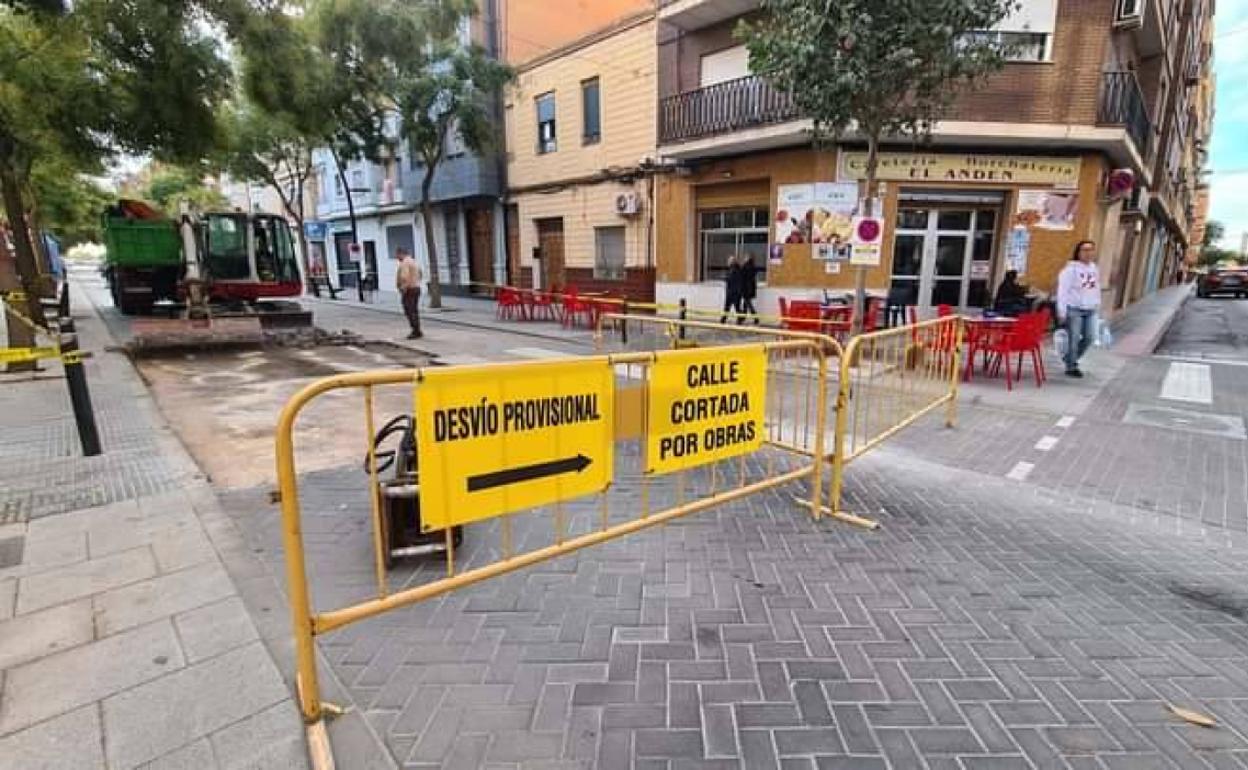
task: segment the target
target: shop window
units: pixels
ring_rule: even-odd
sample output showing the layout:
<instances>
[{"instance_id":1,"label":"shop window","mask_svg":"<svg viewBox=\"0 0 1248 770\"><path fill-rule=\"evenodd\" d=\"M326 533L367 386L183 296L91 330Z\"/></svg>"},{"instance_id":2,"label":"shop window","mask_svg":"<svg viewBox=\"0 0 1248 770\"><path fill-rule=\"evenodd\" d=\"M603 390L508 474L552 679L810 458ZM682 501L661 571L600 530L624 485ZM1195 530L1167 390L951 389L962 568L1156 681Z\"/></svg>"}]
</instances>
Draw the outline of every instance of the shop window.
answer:
<instances>
[{"instance_id":1,"label":"shop window","mask_svg":"<svg viewBox=\"0 0 1248 770\"><path fill-rule=\"evenodd\" d=\"M556 131L556 109L555 94L551 92L537 97L536 102L537 128L538 133L537 154L544 154L553 152L557 150Z\"/></svg>"},{"instance_id":2,"label":"shop window","mask_svg":"<svg viewBox=\"0 0 1248 770\"><path fill-rule=\"evenodd\" d=\"M752 257L760 282L764 280L768 263L767 254L770 231L769 210L763 207L699 211L699 278L703 281L724 281L729 259L735 255Z\"/></svg>"},{"instance_id":3,"label":"shop window","mask_svg":"<svg viewBox=\"0 0 1248 770\"><path fill-rule=\"evenodd\" d=\"M594 278L602 280L623 280L625 276L625 228L621 226L595 228L596 251L595 255Z\"/></svg>"}]
</instances>

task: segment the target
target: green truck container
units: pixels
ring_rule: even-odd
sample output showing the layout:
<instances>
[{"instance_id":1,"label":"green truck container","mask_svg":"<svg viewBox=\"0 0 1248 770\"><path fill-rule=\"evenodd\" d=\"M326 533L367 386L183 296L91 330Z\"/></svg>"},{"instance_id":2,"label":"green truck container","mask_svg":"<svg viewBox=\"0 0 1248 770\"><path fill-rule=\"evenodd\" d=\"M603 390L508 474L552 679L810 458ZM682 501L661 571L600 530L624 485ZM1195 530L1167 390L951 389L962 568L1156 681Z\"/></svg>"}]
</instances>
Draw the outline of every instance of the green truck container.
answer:
<instances>
[{"instance_id":1,"label":"green truck container","mask_svg":"<svg viewBox=\"0 0 1248 770\"><path fill-rule=\"evenodd\" d=\"M177 299L178 286L184 271L181 241L175 221L167 219L135 219L113 215L104 215L103 232L106 249L105 273L115 305L125 314L141 313L149 310L154 303L163 299Z\"/></svg>"}]
</instances>

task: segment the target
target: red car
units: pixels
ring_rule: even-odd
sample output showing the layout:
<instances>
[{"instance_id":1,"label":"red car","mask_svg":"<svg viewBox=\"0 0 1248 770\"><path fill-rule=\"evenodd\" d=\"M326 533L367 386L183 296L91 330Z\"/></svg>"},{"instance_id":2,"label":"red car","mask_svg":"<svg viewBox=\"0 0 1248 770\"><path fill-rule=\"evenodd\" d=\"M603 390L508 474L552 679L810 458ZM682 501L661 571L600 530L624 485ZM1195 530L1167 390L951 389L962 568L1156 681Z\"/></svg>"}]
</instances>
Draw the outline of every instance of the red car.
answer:
<instances>
[{"instance_id":1,"label":"red car","mask_svg":"<svg viewBox=\"0 0 1248 770\"><path fill-rule=\"evenodd\" d=\"M1232 294L1240 299L1248 296L1248 269L1240 268L1215 268L1206 273L1199 278L1197 289L1197 295L1202 298L1211 296L1215 294Z\"/></svg>"}]
</instances>

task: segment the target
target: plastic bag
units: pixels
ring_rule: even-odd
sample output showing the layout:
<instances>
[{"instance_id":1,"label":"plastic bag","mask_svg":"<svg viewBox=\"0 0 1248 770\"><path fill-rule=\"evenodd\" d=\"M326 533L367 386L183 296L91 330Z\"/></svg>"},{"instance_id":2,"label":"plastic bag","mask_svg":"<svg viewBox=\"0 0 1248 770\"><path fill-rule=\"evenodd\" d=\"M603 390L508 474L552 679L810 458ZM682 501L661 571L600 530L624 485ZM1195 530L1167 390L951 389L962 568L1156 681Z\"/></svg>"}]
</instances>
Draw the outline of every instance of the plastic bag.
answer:
<instances>
[{"instance_id":1,"label":"plastic bag","mask_svg":"<svg viewBox=\"0 0 1248 770\"><path fill-rule=\"evenodd\" d=\"M1109 348L1113 345L1113 338L1110 324L1102 319L1098 319L1098 333L1095 340L1096 347Z\"/></svg>"},{"instance_id":2,"label":"plastic bag","mask_svg":"<svg viewBox=\"0 0 1248 770\"><path fill-rule=\"evenodd\" d=\"M1066 356L1069 346L1069 336L1068 331L1064 328L1058 328L1053 335L1053 343L1055 352L1058 357L1064 359Z\"/></svg>"}]
</instances>

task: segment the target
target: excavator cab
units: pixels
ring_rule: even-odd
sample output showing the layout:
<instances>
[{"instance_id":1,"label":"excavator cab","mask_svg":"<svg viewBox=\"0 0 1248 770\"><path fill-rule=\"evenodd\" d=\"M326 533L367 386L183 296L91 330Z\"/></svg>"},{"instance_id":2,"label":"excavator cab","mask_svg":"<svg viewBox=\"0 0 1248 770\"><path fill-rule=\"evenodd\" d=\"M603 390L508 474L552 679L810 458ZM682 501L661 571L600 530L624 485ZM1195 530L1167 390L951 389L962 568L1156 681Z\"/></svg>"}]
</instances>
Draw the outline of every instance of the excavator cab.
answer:
<instances>
[{"instance_id":1,"label":"excavator cab","mask_svg":"<svg viewBox=\"0 0 1248 770\"><path fill-rule=\"evenodd\" d=\"M212 298L222 300L255 300L267 297L299 296L303 288L289 224L282 218L274 215L231 213L208 213L201 220L203 263Z\"/></svg>"}]
</instances>

